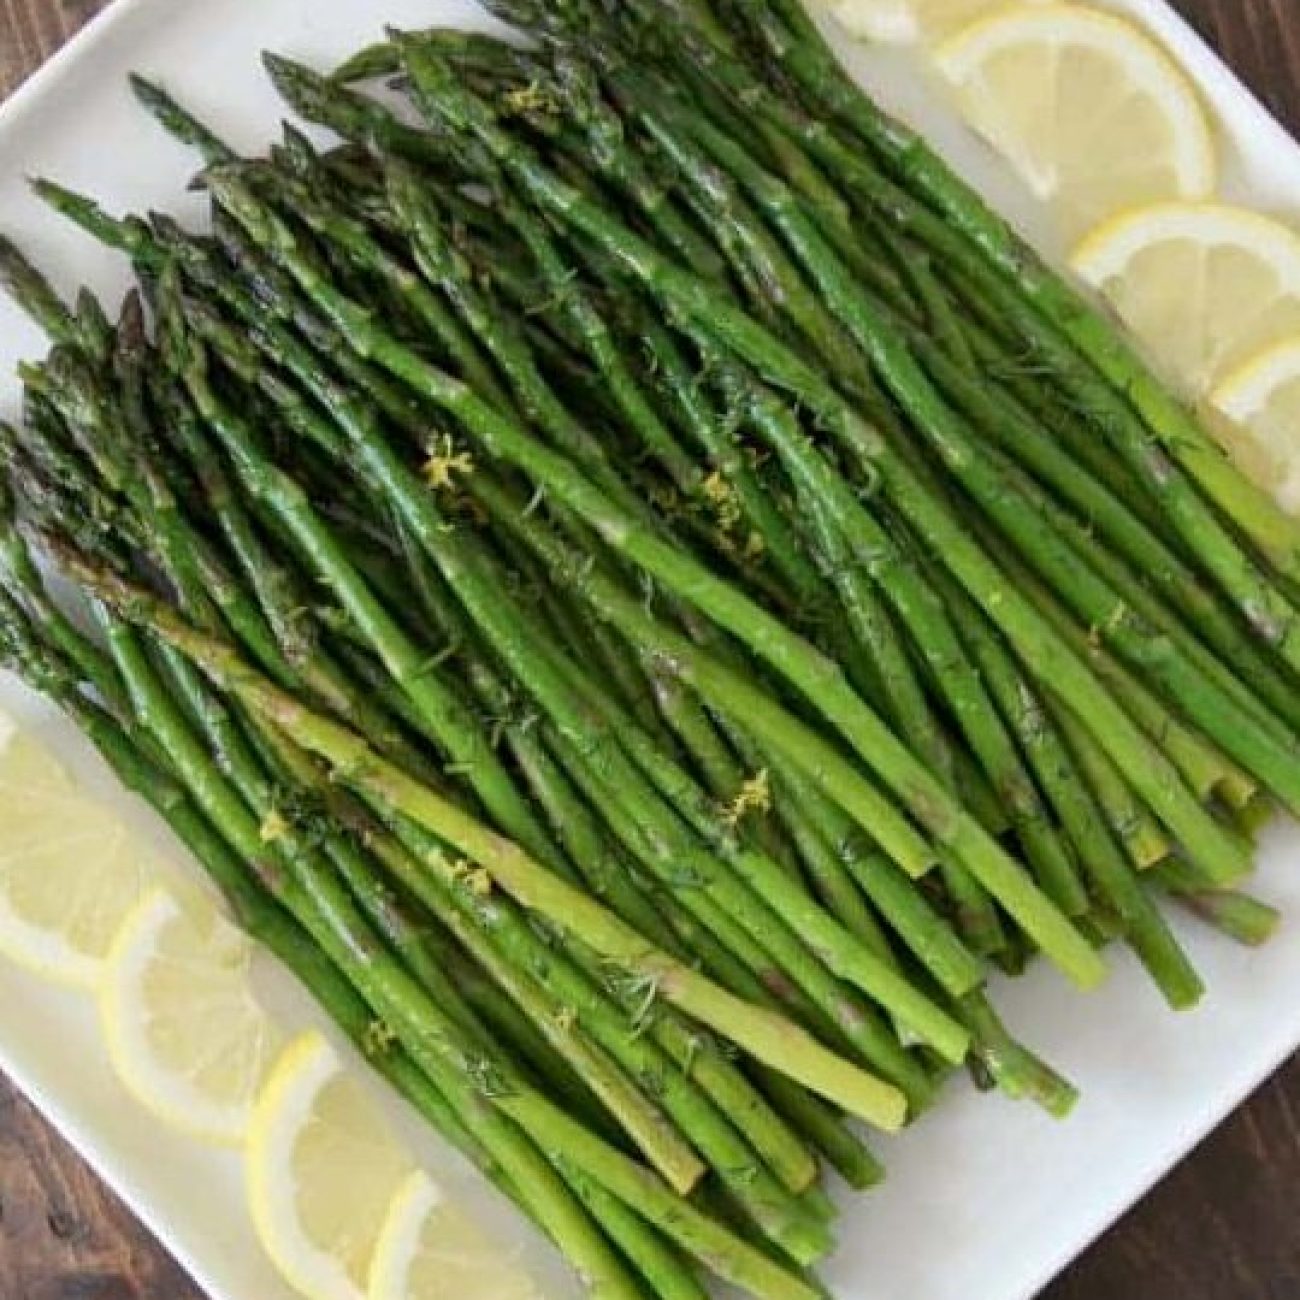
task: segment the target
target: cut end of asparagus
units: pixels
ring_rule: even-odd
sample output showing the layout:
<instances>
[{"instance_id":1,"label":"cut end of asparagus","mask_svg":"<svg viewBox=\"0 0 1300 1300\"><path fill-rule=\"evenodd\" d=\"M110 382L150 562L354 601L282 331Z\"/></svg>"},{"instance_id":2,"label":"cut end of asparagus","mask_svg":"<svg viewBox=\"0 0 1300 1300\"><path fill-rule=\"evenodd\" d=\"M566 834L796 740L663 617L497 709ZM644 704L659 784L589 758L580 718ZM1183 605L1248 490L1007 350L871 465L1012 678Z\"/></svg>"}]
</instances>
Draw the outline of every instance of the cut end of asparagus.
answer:
<instances>
[{"instance_id":1,"label":"cut end of asparagus","mask_svg":"<svg viewBox=\"0 0 1300 1300\"><path fill-rule=\"evenodd\" d=\"M1200 918L1237 942L1250 947L1261 947L1272 939L1281 923L1282 915L1277 909L1246 894L1235 891L1209 892L1178 894L1179 901Z\"/></svg>"}]
</instances>

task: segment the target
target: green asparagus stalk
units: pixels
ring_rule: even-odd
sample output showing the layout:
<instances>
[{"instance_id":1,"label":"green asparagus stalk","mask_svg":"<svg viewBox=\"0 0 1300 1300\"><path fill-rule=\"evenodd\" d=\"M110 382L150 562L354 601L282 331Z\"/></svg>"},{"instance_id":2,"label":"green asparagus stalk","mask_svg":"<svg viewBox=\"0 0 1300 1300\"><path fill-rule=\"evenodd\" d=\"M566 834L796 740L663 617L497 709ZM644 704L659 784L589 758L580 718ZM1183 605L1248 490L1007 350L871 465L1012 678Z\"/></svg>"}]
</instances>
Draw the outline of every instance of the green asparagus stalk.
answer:
<instances>
[{"instance_id":1,"label":"green asparagus stalk","mask_svg":"<svg viewBox=\"0 0 1300 1300\"><path fill-rule=\"evenodd\" d=\"M207 163L234 162L238 156L232 148L184 108L160 85L134 72L129 78L131 89L144 108L175 138L198 151Z\"/></svg>"},{"instance_id":2,"label":"green asparagus stalk","mask_svg":"<svg viewBox=\"0 0 1300 1300\"><path fill-rule=\"evenodd\" d=\"M0 286L41 328L53 341L72 344L79 340L80 333L76 319L56 293L46 278L28 260L10 239L0 235Z\"/></svg>"},{"instance_id":3,"label":"green asparagus stalk","mask_svg":"<svg viewBox=\"0 0 1300 1300\"><path fill-rule=\"evenodd\" d=\"M829 718L853 732L860 747L895 771L897 762L934 793L923 802L930 830L964 847L967 841L983 873L997 880L995 892L1018 894L1015 906L1034 914L1033 927L1056 932L1046 947L1066 949L1076 974L1085 981L1096 980L1101 970L1090 946L1078 944L1057 915L1047 919L1036 896L1026 890L1022 875L935 783L919 767L845 684L832 664L753 605L661 541L621 522L602 530L605 537L697 603L706 603L711 616L726 621L768 659L795 675ZM304 263L292 258L292 237L236 184L213 178L210 182L247 225L272 243L305 289L348 335L354 346L411 382L412 386L474 421L475 432L490 439L495 450L505 436L513 454L527 453L531 472L544 465L554 488L570 506L592 519L608 518L614 524L609 503L568 464L532 444L514 451L516 428L386 334ZM872 811L867 823L872 832L897 844L897 830L886 836L883 827L900 825L882 800L871 798ZM817 769L825 773L843 764L826 761Z\"/></svg>"},{"instance_id":4,"label":"green asparagus stalk","mask_svg":"<svg viewBox=\"0 0 1300 1300\"><path fill-rule=\"evenodd\" d=\"M1023 749L1097 892L1123 922L1129 940L1172 1006L1181 1009L1196 1004L1205 989L1123 854L1062 738L1033 688L1021 677L1011 656L980 614L959 591L947 589L946 598L962 620L963 631L1009 723L1016 729Z\"/></svg>"},{"instance_id":5,"label":"green asparagus stalk","mask_svg":"<svg viewBox=\"0 0 1300 1300\"><path fill-rule=\"evenodd\" d=\"M791 44L783 41L770 22L762 26L782 47L782 64L809 90L824 97L912 190L933 206L936 216L925 222L927 234L938 233L943 219L948 234L940 245L947 254L960 238L1036 309L1046 328L1058 330L1137 411L1145 427L1193 478L1237 528L1241 528L1284 575L1293 579L1300 575L1300 531L1266 494L1243 477L1181 402L1172 396L1111 321L1047 264L913 132L880 111L861 90L844 76L830 74L834 55L807 29L807 39ZM752 12L763 7L763 0L742 6Z\"/></svg>"},{"instance_id":6,"label":"green asparagus stalk","mask_svg":"<svg viewBox=\"0 0 1300 1300\"><path fill-rule=\"evenodd\" d=\"M295 922L266 894L169 774L149 761L144 737L78 692L74 675L40 642L16 605L2 592L5 664L23 675L33 687L53 698L81 727L126 787L148 801L187 847L221 893L238 924L289 968L366 1057L424 1116L512 1196L516 1196L496 1162L463 1125L435 1085L418 1070L404 1051L374 1033L374 1014Z\"/></svg>"},{"instance_id":7,"label":"green asparagus stalk","mask_svg":"<svg viewBox=\"0 0 1300 1300\"><path fill-rule=\"evenodd\" d=\"M910 411L917 427L925 431L956 476L974 492L1037 565L1052 573L1061 590L1069 592L1082 612L1118 646L1161 677L1181 706L1199 705L1198 718L1222 744L1244 735L1234 708L1217 712L1210 683L1170 647L1160 642L1138 616L1117 602L1069 549L1060 546L1054 532L1008 488L1008 475L987 467L980 454L970 455L970 442L952 412L936 400L887 328L876 327L867 295L855 293L832 252L822 244L783 186L749 161L742 148L713 131L704 132L696 119L693 126L717 157L725 158L752 189L792 241L801 244L801 255L850 331L872 357L901 404ZM1272 773L1272 781L1284 781L1289 761L1283 758L1284 745L1271 757L1255 755L1256 771ZM1166 663L1159 663L1158 652L1165 651ZM1125 621L1133 623L1131 638Z\"/></svg>"},{"instance_id":8,"label":"green asparagus stalk","mask_svg":"<svg viewBox=\"0 0 1300 1300\"><path fill-rule=\"evenodd\" d=\"M428 109L443 118L452 117L474 133L537 201L617 254L621 250L629 268L727 343L751 356L755 364L796 389L834 427L896 480L894 495L901 509L977 597L992 601L1003 627L1035 670L1071 692L1103 743L1120 757L1131 780L1172 825L1186 829L1186 839L1219 877L1238 877L1245 869L1239 853L1174 776L1167 761L1152 747L1086 669L1017 596L950 514L924 492L910 473L891 456L882 440L814 373L751 320L717 303L704 285L664 260L631 232L549 173L525 148L496 129L479 104L447 83L437 65L414 49L406 56ZM858 713L842 706L826 713L841 724Z\"/></svg>"},{"instance_id":9,"label":"green asparagus stalk","mask_svg":"<svg viewBox=\"0 0 1300 1300\"><path fill-rule=\"evenodd\" d=\"M919 138L879 112L859 90L844 93L835 97L883 156L896 163L906 156L905 178L939 209L931 212L893 185L882 212L904 219L944 256L963 266L1061 374L1092 399L1128 463L1165 506L1183 541L1201 555L1225 590L1235 598L1254 633L1294 666L1300 662L1295 611L1237 543L1230 529L1192 487L1192 480L1284 575L1293 579L1300 570L1295 527L1262 492L1239 472L1180 402L1169 394L1113 325L1033 253ZM834 57L808 43L784 46L791 57L783 62L805 86L829 83L822 75ZM1152 434L1167 455L1159 456L1149 448Z\"/></svg>"},{"instance_id":10,"label":"green asparagus stalk","mask_svg":"<svg viewBox=\"0 0 1300 1300\"><path fill-rule=\"evenodd\" d=\"M800 973L801 983L818 990L822 1004L844 1016L846 1031L852 1033L873 1060L910 1086L914 1099L921 1097L921 1081L904 1057L859 1014L848 1015L848 1002L811 960L777 914L758 908L743 888L716 872L707 859L673 832L677 842L666 865L677 871L688 860L711 886L727 895L734 913L745 920L753 935L780 941L780 960L787 970ZM345 418L345 423L358 439L358 449L407 514L407 524L416 531L433 556L442 556L453 541L434 512L431 499L400 468L378 440L363 411L337 389L329 404ZM869 985L867 991L911 1009L906 1014L920 1016L952 1053L964 1050L951 1022L946 1024L863 951L853 949L850 937L836 929L831 941L839 958L838 968L857 982ZM496 628L497 646L506 654L521 652L518 634L519 620L502 609L496 584L480 580L473 586L476 617ZM607 798L628 799L637 783L631 768L624 768L626 778L608 783ZM474 566L463 559L453 559L446 575L455 583L474 583ZM542 681L544 665L534 654L517 668L523 680ZM554 704L568 696L552 677L546 697ZM673 816L666 810L656 814L661 825L671 831ZM581 726L575 719L582 706L569 704L570 726ZM606 747L606 762L618 759L618 749Z\"/></svg>"},{"instance_id":11,"label":"green asparagus stalk","mask_svg":"<svg viewBox=\"0 0 1300 1300\"><path fill-rule=\"evenodd\" d=\"M1238 891L1205 889L1194 873L1175 858L1152 869L1149 877L1194 914L1238 942L1252 947L1261 946L1273 936L1281 922L1280 913L1270 905Z\"/></svg>"},{"instance_id":12,"label":"green asparagus stalk","mask_svg":"<svg viewBox=\"0 0 1300 1300\"><path fill-rule=\"evenodd\" d=\"M316 874L302 883L310 891L308 916L318 931L317 938L377 1001L400 1040L459 1091L469 1106L473 1088L484 1089L494 1108L540 1135L554 1153L572 1162L672 1238L706 1257L715 1268L760 1296L797 1297L814 1294L807 1287L676 1198L645 1169L604 1144L521 1081L502 1079L496 1071L484 1082L482 1069L466 1051L452 1023L378 947L355 911L327 881ZM135 681L137 704L167 738L178 764L188 768L194 797L207 800L251 853L264 853L256 820L212 779L207 761L185 737L183 722L151 687L140 659L120 632L115 642L128 683ZM516 1182L537 1210L555 1221L557 1209L544 1194L553 1184L540 1168ZM303 706L255 673L276 700L296 714ZM282 714L264 717L300 743L304 741ZM300 859L286 861L292 873L304 872L308 866ZM465 821L493 841L506 844L471 819ZM319 714L314 721L332 732L336 726ZM608 1249L594 1236L590 1244L603 1256ZM452 805L425 791L449 811ZM148 599L138 592L127 603ZM602 1265L601 1274L610 1277L609 1265Z\"/></svg>"},{"instance_id":13,"label":"green asparagus stalk","mask_svg":"<svg viewBox=\"0 0 1300 1300\"><path fill-rule=\"evenodd\" d=\"M186 625L169 607L77 552L65 541L46 535L47 546L67 572L130 620L138 622L177 648L245 704L300 744L328 761L340 777L384 807L398 810L479 864L505 891L565 930L575 931L609 958L624 963L659 994L760 1059L884 1128L897 1128L905 1111L900 1093L827 1052L795 1026L737 1000L648 943L592 899L552 875L523 852L436 793L409 778L373 753L360 739L322 715L314 713L247 664L233 648Z\"/></svg>"}]
</instances>

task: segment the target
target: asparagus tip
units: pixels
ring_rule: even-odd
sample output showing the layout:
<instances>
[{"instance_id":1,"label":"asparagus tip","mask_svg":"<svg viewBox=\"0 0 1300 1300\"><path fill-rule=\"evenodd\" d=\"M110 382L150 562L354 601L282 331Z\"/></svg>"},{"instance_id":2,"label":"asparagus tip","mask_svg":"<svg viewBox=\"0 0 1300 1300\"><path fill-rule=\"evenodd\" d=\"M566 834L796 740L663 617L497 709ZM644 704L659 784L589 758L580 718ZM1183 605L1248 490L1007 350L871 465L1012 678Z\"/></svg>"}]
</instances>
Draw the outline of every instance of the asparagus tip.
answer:
<instances>
[{"instance_id":1,"label":"asparagus tip","mask_svg":"<svg viewBox=\"0 0 1300 1300\"><path fill-rule=\"evenodd\" d=\"M128 75L128 82L131 89L138 99L147 104L155 103L159 100L167 97L160 85L136 71L131 71Z\"/></svg>"}]
</instances>

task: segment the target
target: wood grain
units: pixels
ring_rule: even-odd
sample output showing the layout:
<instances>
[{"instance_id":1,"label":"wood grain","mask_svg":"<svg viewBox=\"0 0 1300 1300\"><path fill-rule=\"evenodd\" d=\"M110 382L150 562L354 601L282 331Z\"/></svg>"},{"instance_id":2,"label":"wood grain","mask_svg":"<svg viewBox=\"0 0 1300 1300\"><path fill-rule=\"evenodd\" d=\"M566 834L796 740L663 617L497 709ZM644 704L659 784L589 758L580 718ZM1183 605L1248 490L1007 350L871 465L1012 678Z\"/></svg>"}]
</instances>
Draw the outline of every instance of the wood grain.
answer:
<instances>
[{"instance_id":1,"label":"wood grain","mask_svg":"<svg viewBox=\"0 0 1300 1300\"><path fill-rule=\"evenodd\" d=\"M23 78L31 73L105 5L105 0L0 0L0 98L6 97Z\"/></svg>"},{"instance_id":2,"label":"wood grain","mask_svg":"<svg viewBox=\"0 0 1300 1300\"><path fill-rule=\"evenodd\" d=\"M1300 1300L1300 1064L1297 1057L1044 1293L1039 1300ZM0 1076L0 1300L201 1300L164 1252L26 1102ZM1292 131L1300 135L1300 0L1172 0ZM102 0L0 0L0 99L7 94L102 6Z\"/></svg>"},{"instance_id":3,"label":"wood grain","mask_svg":"<svg viewBox=\"0 0 1300 1300\"><path fill-rule=\"evenodd\" d=\"M201 1294L162 1249L35 1110L0 1075L0 1299L5 1300L202 1300Z\"/></svg>"},{"instance_id":4,"label":"wood grain","mask_svg":"<svg viewBox=\"0 0 1300 1300\"><path fill-rule=\"evenodd\" d=\"M1300 7L1296 0L1173 0L1173 6L1181 11L1237 72L1253 91L1294 134L1300 134Z\"/></svg>"}]
</instances>

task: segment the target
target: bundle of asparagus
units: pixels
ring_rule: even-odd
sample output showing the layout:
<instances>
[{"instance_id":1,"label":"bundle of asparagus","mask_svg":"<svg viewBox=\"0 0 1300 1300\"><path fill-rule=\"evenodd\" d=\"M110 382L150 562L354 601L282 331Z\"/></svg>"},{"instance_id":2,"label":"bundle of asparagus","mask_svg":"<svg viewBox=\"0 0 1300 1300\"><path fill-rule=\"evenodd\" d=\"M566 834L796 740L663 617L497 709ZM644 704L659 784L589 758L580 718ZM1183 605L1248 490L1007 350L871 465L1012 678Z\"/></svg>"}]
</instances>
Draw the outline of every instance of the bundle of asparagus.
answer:
<instances>
[{"instance_id":1,"label":"bundle of asparagus","mask_svg":"<svg viewBox=\"0 0 1300 1300\"><path fill-rule=\"evenodd\" d=\"M796 0L492 0L526 44L448 30L393 34L327 76L271 55L267 67L291 107L344 141L323 153L291 126L266 158L243 159L155 85L135 86L161 124L202 152L213 228L193 235L163 215L117 217L49 180L35 186L52 206L131 259L139 282L115 322L84 292L70 308L12 245L0 241L0 277L54 342L46 361L25 367L23 427L2 426L7 482L0 500L0 645L6 663L72 714L127 784L153 803L225 893L237 918L284 960L388 1078L546 1231L600 1297L701 1297L697 1264L762 1298L816 1296L809 1269L833 1244L821 1163L863 1188L881 1175L852 1119L889 1131L924 1113L952 1069L1065 1114L1074 1088L1010 1034L983 990L991 970L1019 971L1039 953L1085 989L1103 978L1106 943L1130 943L1171 1007L1191 1006L1203 990L1161 909L1173 899L1247 943L1266 938L1275 914L1240 891L1258 824L1277 806L1300 810L1300 530L1240 477L1107 322L1033 255L919 140L885 117L840 70ZM86 636L45 587L31 544L89 601L103 637ZM384 77L410 98L415 118L354 87Z\"/></svg>"}]
</instances>

